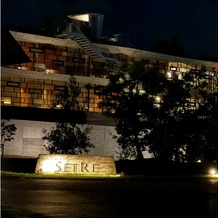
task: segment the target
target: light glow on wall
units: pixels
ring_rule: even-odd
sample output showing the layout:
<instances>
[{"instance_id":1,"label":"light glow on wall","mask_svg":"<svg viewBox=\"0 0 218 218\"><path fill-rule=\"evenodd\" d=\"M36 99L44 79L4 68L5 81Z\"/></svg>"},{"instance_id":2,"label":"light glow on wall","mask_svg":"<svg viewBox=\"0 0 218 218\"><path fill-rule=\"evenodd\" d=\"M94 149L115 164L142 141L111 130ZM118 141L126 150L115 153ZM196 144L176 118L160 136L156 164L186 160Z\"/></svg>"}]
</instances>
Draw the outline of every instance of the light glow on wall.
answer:
<instances>
[{"instance_id":1,"label":"light glow on wall","mask_svg":"<svg viewBox=\"0 0 218 218\"><path fill-rule=\"evenodd\" d=\"M11 104L11 98L9 97L2 97L1 100L3 103L9 105L7 104Z\"/></svg>"},{"instance_id":2,"label":"light glow on wall","mask_svg":"<svg viewBox=\"0 0 218 218\"><path fill-rule=\"evenodd\" d=\"M58 171L59 170L59 166L57 165L57 161L55 160L45 160L42 162L41 171L41 172L54 173ZM66 162L63 158L61 161L61 162L63 166Z\"/></svg>"}]
</instances>

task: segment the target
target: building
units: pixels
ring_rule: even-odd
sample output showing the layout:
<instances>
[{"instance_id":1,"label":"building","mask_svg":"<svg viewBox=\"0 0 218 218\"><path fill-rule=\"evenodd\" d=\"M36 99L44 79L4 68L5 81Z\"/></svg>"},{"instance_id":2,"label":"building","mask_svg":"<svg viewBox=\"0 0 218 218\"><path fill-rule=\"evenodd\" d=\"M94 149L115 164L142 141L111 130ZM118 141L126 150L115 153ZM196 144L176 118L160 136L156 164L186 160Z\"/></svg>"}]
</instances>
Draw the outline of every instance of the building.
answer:
<instances>
[{"instance_id":1,"label":"building","mask_svg":"<svg viewBox=\"0 0 218 218\"><path fill-rule=\"evenodd\" d=\"M55 99L55 94L67 84L70 75L75 75L81 91L78 101L80 106L87 112L88 120L87 125L92 125L91 141L96 147L92 150L90 154L99 155L113 155L115 159L119 150L115 141L112 138L110 133L115 134L114 123L101 115L101 109L97 106L101 100L95 93L93 86L100 84L107 84L107 80L101 75L102 70L104 66L111 62L124 65L131 61L148 60L150 67L158 66L160 72L169 77L172 73L180 78L187 72L197 74L203 65L207 70L204 78L208 84L207 90L217 90L217 76L216 71L218 63L200 60L183 58L115 45L108 42L114 42L114 37L108 37L107 40L102 42L101 33L103 22L103 15L92 13L93 14L70 15L71 22L68 23L65 30L57 33L55 37L50 37L20 32L10 31L10 33L25 53L30 60L26 59L13 63L8 62L1 66L1 103L3 118L5 113L18 128L14 140L5 144L4 155L13 155L37 157L41 153L47 153L43 146L42 133L43 128L49 129L55 124L55 120L46 120L45 111L50 108ZM36 115L40 110L35 110L29 115L25 113L25 108L40 109L44 109L41 117ZM150 157L150 153L145 153L145 157Z\"/></svg>"}]
</instances>

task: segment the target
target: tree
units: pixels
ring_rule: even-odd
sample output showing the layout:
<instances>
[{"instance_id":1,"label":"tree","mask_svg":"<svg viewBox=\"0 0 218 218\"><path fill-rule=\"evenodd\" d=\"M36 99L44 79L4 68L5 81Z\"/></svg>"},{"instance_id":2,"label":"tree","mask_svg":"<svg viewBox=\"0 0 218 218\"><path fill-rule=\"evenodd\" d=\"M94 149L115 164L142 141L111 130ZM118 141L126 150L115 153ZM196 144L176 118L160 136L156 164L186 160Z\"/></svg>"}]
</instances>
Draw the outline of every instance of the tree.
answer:
<instances>
[{"instance_id":1,"label":"tree","mask_svg":"<svg viewBox=\"0 0 218 218\"><path fill-rule=\"evenodd\" d=\"M146 92L143 92L141 84L143 73L145 69L143 65L138 63L134 63L134 65L126 68L108 68L106 71L106 75L108 76L109 82L105 87L101 86L96 86L99 95L104 96L104 98L100 105L103 109L105 115L116 119L116 129L117 135L114 137L122 150L119 157L124 159L127 158L132 158L143 159L143 153L146 149L146 144L144 138L144 134L147 134L148 129L147 127L148 123L144 116L144 111L150 112L153 107L152 100Z\"/></svg>"},{"instance_id":2,"label":"tree","mask_svg":"<svg viewBox=\"0 0 218 218\"><path fill-rule=\"evenodd\" d=\"M4 151L4 145L6 141L9 141L14 140L14 136L17 129L18 128L14 125L16 124L9 124L10 120L8 119L1 119L1 154L3 157Z\"/></svg>"},{"instance_id":3,"label":"tree","mask_svg":"<svg viewBox=\"0 0 218 218\"><path fill-rule=\"evenodd\" d=\"M82 131L75 123L56 123L56 127L51 129L48 133L45 129L43 133L47 134L41 139L46 140L50 143L45 145L46 149L47 150L52 154L82 154L83 152L88 153L90 148L91 148L95 147L90 143L88 135L89 134L91 129L90 128L86 128Z\"/></svg>"},{"instance_id":4,"label":"tree","mask_svg":"<svg viewBox=\"0 0 218 218\"><path fill-rule=\"evenodd\" d=\"M175 76L168 80L164 74L160 74L158 70L146 67L146 63L135 63L131 66L126 68L121 67L116 69L112 68L110 73L106 72L109 82L105 87L95 87L99 90L99 95L104 96L100 105L103 109L105 115L115 118L117 122L116 127L117 136L114 136L121 148L120 158L134 158L139 159L143 158L143 151L147 150L155 156L153 157L166 161L171 161L173 160L178 162L199 160L205 153L209 146L208 142L213 143L213 151L214 149L214 139L208 131L202 131L202 125L206 125L212 129L216 122L212 113L215 109L213 98L203 93L208 93L202 91L207 83L198 81L197 85L193 83L193 78L188 74L184 76L182 80ZM190 105L190 99L193 94L193 90L199 98L199 102L207 102L209 104L201 103L201 107L198 106L194 108ZM199 77L201 77L205 69L202 69L199 73ZM213 117L212 119L205 119L205 118Z\"/></svg>"},{"instance_id":5,"label":"tree","mask_svg":"<svg viewBox=\"0 0 218 218\"><path fill-rule=\"evenodd\" d=\"M60 107L65 110L82 110L83 108L79 105L77 100L76 100L80 93L80 89L77 85L77 81L75 77L73 76L72 75L69 79L69 86L64 86L62 90L59 91L56 95L56 101L52 104L52 108Z\"/></svg>"},{"instance_id":6,"label":"tree","mask_svg":"<svg viewBox=\"0 0 218 218\"><path fill-rule=\"evenodd\" d=\"M88 153L90 150L90 148L94 148L94 144L90 143L90 139L88 135L91 131L91 127L85 127L81 124L79 124L83 127L79 127L78 123L74 122L67 123L63 122L57 122L56 127L48 131L44 128L43 133L45 134L42 139L47 141L47 144L44 145L47 150L52 154L82 154L83 152ZM58 92L56 97L57 101L51 107L56 109L57 105L63 110L83 110L76 100L80 93L80 90L77 84L75 77L71 76L69 80L69 86L65 86L64 89Z\"/></svg>"},{"instance_id":7,"label":"tree","mask_svg":"<svg viewBox=\"0 0 218 218\"><path fill-rule=\"evenodd\" d=\"M198 144L193 142L192 141L192 146L189 146L187 152L187 159L190 161L196 160L214 162L212 161L217 161L217 114L218 96L218 92L209 93L207 92L200 92L203 96L199 102L199 109L194 111L194 115L196 123L192 128L195 128L195 136L197 140ZM194 147L198 146L197 152L192 148L196 148Z\"/></svg>"},{"instance_id":8,"label":"tree","mask_svg":"<svg viewBox=\"0 0 218 218\"><path fill-rule=\"evenodd\" d=\"M205 99L205 102L203 102L200 108L201 109L204 111L205 111L205 116L201 116L204 121L206 121L206 123L205 128L203 128L205 135L206 142L205 144L207 145L203 151L203 160L210 161L217 161L217 124L218 116L217 118L218 104L218 92L214 92L216 93L209 93Z\"/></svg>"},{"instance_id":9,"label":"tree","mask_svg":"<svg viewBox=\"0 0 218 218\"><path fill-rule=\"evenodd\" d=\"M183 122L180 124L186 127L186 128L182 137L186 146L185 153L185 160L189 162L204 161L202 162L213 161L217 161L217 115L218 91L207 91L208 84L206 79L205 81L206 76L208 79L208 71L204 65L201 69L196 75L189 74L189 81L193 84L193 77L195 77L195 82L196 84L192 86L192 91L191 93L195 95L195 99L196 105L194 110L190 110L185 112Z\"/></svg>"}]
</instances>

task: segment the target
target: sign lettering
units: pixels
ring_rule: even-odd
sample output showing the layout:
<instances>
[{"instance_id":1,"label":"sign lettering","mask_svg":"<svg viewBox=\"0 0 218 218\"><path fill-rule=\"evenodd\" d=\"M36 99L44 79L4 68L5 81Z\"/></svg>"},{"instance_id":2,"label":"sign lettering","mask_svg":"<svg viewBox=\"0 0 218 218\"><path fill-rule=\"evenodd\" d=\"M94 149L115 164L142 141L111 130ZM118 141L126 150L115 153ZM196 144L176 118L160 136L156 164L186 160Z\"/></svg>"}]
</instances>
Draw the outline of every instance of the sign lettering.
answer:
<instances>
[{"instance_id":1,"label":"sign lettering","mask_svg":"<svg viewBox=\"0 0 218 218\"><path fill-rule=\"evenodd\" d=\"M104 156L100 156L78 155L39 155L35 171L37 173L49 173L70 174L116 174L116 170L114 161L113 157Z\"/></svg>"}]
</instances>

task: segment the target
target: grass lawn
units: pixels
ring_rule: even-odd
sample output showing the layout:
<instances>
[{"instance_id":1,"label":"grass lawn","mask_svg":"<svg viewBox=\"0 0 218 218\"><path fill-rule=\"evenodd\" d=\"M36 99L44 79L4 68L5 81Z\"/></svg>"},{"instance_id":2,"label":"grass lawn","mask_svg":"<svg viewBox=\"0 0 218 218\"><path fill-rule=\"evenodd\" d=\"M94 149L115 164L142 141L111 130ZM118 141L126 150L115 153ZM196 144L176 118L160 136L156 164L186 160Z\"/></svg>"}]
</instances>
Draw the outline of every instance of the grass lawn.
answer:
<instances>
[{"instance_id":1,"label":"grass lawn","mask_svg":"<svg viewBox=\"0 0 218 218\"><path fill-rule=\"evenodd\" d=\"M192 175L123 175L119 174L113 175L88 175L68 174L47 174L27 173L20 173L3 171L1 173L2 178L3 177L22 178L30 179L34 178L35 179L105 179L111 179L115 180L120 179L126 180L127 179L145 179L149 177L150 178L171 178L193 178L212 179L218 179L218 174L214 175L208 174L196 175L190 176Z\"/></svg>"},{"instance_id":2,"label":"grass lawn","mask_svg":"<svg viewBox=\"0 0 218 218\"><path fill-rule=\"evenodd\" d=\"M140 161L128 160L115 161L115 163L117 174L115 175L97 175L89 174L85 175L73 174L41 174L35 173L35 169L37 162L37 158L29 158L9 157L1 158L1 176L8 177L38 178L57 179L134 179L150 177L154 178L157 177L174 177L182 178L187 177L191 178L195 177L206 178L218 178L217 172L215 175L210 174L209 171L212 167L217 170L217 163L205 163L207 164L194 163L190 164L186 163L181 164L172 162L164 163L151 159L145 159Z\"/></svg>"}]
</instances>

